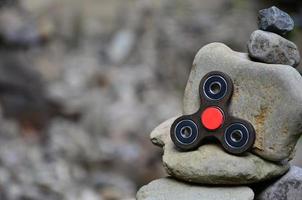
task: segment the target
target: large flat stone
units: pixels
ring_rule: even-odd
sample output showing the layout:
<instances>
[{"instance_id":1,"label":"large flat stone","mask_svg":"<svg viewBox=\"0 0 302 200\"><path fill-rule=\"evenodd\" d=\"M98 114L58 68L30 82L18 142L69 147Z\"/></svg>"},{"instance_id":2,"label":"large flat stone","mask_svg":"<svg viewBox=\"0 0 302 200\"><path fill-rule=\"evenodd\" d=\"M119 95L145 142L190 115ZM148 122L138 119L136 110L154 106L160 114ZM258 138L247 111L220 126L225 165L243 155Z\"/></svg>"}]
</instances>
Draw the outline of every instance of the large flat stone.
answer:
<instances>
[{"instance_id":1,"label":"large flat stone","mask_svg":"<svg viewBox=\"0 0 302 200\"><path fill-rule=\"evenodd\" d=\"M190 185L190 184L177 181L171 178L164 178L153 181L147 185L142 187L137 194L137 200L253 200L254 194L252 190L248 187L243 186L239 187L214 187L206 186Z\"/></svg>"},{"instance_id":2,"label":"large flat stone","mask_svg":"<svg viewBox=\"0 0 302 200\"><path fill-rule=\"evenodd\" d=\"M164 148L163 162L166 172L172 176L185 181L204 184L233 184L233 185L253 183L273 178L284 174L288 169L288 164L276 164L265 160L251 153L241 156L237 156L226 153L221 147L214 144L207 144L202 146L195 151L181 152L176 149L170 137L170 128L175 118L173 118L166 121L161 124L151 132L151 141L156 145Z\"/></svg>"},{"instance_id":3,"label":"large flat stone","mask_svg":"<svg viewBox=\"0 0 302 200\"><path fill-rule=\"evenodd\" d=\"M252 123L256 131L256 140L253 149L254 153L268 160L275 161L280 161L291 157L297 141L301 134L302 126L302 77L296 70L290 66L286 65L268 64L251 61L246 54L235 52L223 44L219 43L212 43L200 49L195 58L185 91L184 97L183 110L184 114L190 114L195 112L199 109L200 102L198 89L201 78L210 71L216 70L221 71L229 75L232 79L234 83L234 93L231 101L229 110L232 115L247 120Z\"/></svg>"}]
</instances>

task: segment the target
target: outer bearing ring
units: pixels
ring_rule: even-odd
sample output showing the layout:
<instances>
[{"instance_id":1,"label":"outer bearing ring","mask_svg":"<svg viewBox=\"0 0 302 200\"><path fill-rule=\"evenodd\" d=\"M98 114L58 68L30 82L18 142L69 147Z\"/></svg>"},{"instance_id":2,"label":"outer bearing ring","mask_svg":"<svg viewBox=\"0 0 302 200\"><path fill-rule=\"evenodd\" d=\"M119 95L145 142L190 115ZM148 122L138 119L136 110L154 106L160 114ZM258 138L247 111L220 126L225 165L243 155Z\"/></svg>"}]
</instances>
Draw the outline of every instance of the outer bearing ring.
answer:
<instances>
[{"instance_id":1,"label":"outer bearing ring","mask_svg":"<svg viewBox=\"0 0 302 200\"><path fill-rule=\"evenodd\" d=\"M176 124L176 125L174 129L174 133L176 140L180 143L184 145L189 145L193 143L197 139L198 135L199 134L197 125L191 120L187 119L180 121ZM190 131L190 133L188 137L184 137L185 133L184 134L183 130L184 132L187 127Z\"/></svg>"},{"instance_id":2,"label":"outer bearing ring","mask_svg":"<svg viewBox=\"0 0 302 200\"><path fill-rule=\"evenodd\" d=\"M203 85L203 91L206 97L212 100L219 100L223 98L226 94L228 89L228 84L227 82L222 76L218 75L212 75L206 79ZM215 89L219 90L215 92L212 88L215 84L218 88Z\"/></svg>"},{"instance_id":3,"label":"outer bearing ring","mask_svg":"<svg viewBox=\"0 0 302 200\"><path fill-rule=\"evenodd\" d=\"M240 123L234 123L227 127L224 133L224 139L227 145L231 147L231 148L238 149L244 148L247 145L250 138L250 133L248 129L244 124ZM240 133L240 137L235 136Z\"/></svg>"}]
</instances>

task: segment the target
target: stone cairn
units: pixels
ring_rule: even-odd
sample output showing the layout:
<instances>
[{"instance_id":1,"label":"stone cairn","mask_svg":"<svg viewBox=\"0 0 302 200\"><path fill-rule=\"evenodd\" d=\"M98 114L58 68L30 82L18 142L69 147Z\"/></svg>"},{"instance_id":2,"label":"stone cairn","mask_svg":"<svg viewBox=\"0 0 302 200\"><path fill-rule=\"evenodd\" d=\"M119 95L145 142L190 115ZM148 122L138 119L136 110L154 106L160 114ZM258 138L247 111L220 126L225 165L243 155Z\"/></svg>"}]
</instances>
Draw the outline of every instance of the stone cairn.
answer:
<instances>
[{"instance_id":1,"label":"stone cairn","mask_svg":"<svg viewBox=\"0 0 302 200\"><path fill-rule=\"evenodd\" d=\"M263 200L302 200L302 168L290 166L289 161L294 157L294 150L302 129L302 77L295 68L299 64L300 58L298 49L295 44L284 38L294 27L294 23L290 16L276 7L273 7L259 11L259 30L253 32L248 43L248 54L233 51L225 45L220 43L214 43L207 45L200 49L195 58L184 95L183 108L183 114L191 114L196 112L200 105L199 92L199 83L203 76L212 71L220 71L229 75L233 81L234 90L229 107L231 115L248 120L254 127L256 134L255 142L250 152L240 156L228 154L220 145L208 143L200 146L197 150L182 152L176 148L170 137L170 129L172 124L177 117L167 120L154 129L151 134L152 143L163 148L163 165L170 177L155 180L140 189L137 194L137 200L174 200L178 199L195 200L250 200L254 199Z\"/></svg>"}]
</instances>

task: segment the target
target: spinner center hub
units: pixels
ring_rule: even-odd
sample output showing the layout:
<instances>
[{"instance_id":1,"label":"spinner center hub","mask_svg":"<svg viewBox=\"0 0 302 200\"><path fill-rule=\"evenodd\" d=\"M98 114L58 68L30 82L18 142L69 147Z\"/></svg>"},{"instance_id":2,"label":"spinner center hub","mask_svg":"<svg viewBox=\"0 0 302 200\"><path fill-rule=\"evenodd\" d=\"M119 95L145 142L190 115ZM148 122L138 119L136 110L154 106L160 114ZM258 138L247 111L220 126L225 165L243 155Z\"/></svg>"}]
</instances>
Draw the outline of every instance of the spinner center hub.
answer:
<instances>
[{"instance_id":1,"label":"spinner center hub","mask_svg":"<svg viewBox=\"0 0 302 200\"><path fill-rule=\"evenodd\" d=\"M222 110L217 107L212 106L207 108L202 112L201 117L201 121L203 126L207 129L212 131L216 130L222 126L224 122L224 116Z\"/></svg>"}]
</instances>

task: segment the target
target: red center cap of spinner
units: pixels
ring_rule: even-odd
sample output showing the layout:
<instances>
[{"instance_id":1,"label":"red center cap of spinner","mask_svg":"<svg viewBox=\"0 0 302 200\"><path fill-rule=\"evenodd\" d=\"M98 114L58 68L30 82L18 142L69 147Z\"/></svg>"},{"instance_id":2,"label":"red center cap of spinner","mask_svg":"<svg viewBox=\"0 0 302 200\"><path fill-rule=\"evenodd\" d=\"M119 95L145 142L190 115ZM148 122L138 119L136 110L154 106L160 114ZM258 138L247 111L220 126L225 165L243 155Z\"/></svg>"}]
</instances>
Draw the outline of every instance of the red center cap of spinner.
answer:
<instances>
[{"instance_id":1,"label":"red center cap of spinner","mask_svg":"<svg viewBox=\"0 0 302 200\"><path fill-rule=\"evenodd\" d=\"M219 128L223 124L224 120L223 114L221 110L219 108L215 107L208 107L202 112L201 117L201 121L204 127L208 129L209 130L215 130Z\"/></svg>"}]
</instances>

